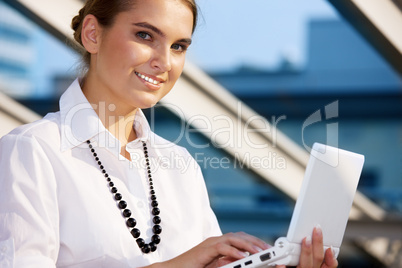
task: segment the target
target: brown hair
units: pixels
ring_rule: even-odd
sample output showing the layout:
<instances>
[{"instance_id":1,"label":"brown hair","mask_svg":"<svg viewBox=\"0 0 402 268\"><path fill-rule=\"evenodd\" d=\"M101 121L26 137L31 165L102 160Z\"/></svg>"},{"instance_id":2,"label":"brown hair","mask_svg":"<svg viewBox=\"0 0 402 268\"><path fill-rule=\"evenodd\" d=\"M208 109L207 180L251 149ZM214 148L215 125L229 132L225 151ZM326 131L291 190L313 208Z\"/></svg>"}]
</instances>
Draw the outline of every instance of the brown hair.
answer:
<instances>
[{"instance_id":1,"label":"brown hair","mask_svg":"<svg viewBox=\"0 0 402 268\"><path fill-rule=\"evenodd\" d=\"M130 10L134 5L136 0L87 0L87 1L83 8L80 10L78 15L73 18L71 23L71 27L74 31L74 38L82 47L83 45L81 38L82 24L85 17L89 14L94 15L97 19L100 25L106 28L110 27L113 23L115 18L119 13ZM198 9L195 0L180 0L189 7L193 14L193 26L192 33L195 30L197 21L198 13ZM83 60L88 68L90 61L90 53L86 51L83 56Z\"/></svg>"}]
</instances>

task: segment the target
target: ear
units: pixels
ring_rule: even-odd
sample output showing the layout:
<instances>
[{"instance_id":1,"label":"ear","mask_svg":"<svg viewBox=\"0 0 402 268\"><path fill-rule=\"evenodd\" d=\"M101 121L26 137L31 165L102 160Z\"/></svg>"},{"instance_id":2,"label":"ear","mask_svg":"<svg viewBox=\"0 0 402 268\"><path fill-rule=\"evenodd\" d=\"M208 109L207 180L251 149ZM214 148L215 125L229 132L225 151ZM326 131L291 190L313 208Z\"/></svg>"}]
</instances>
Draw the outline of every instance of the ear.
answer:
<instances>
[{"instance_id":1,"label":"ear","mask_svg":"<svg viewBox=\"0 0 402 268\"><path fill-rule=\"evenodd\" d=\"M100 40L100 32L101 30L97 20L96 17L91 14L90 14L85 17L83 22L81 34L81 38L83 45L88 52L92 54L97 53L98 51Z\"/></svg>"}]
</instances>

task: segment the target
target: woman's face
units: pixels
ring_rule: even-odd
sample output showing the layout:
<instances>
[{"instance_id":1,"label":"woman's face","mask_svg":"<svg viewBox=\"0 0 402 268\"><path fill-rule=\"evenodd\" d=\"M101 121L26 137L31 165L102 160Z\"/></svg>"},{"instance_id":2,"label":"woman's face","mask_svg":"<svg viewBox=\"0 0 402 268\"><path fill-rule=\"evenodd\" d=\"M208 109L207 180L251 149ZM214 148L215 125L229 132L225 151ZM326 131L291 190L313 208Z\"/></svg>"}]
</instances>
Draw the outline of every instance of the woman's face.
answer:
<instances>
[{"instance_id":1,"label":"woman's face","mask_svg":"<svg viewBox=\"0 0 402 268\"><path fill-rule=\"evenodd\" d=\"M91 58L90 74L95 75L96 85L96 92L118 107L145 108L151 107L155 104L170 91L181 74L184 65L186 50L191 42L193 22L193 15L189 7L184 4L179 0L137 0L132 9L118 14L112 26L101 31L97 52Z\"/></svg>"}]
</instances>

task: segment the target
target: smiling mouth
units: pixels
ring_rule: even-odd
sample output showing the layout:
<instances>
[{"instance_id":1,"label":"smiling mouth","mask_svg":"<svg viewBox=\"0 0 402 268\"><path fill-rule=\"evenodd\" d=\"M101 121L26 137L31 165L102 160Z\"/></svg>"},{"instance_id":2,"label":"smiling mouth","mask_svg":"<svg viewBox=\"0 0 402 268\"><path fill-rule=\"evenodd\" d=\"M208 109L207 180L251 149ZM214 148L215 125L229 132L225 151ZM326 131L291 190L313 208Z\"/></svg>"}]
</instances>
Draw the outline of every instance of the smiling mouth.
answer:
<instances>
[{"instance_id":1,"label":"smiling mouth","mask_svg":"<svg viewBox=\"0 0 402 268\"><path fill-rule=\"evenodd\" d=\"M161 82L146 76L147 75L144 75L138 72L135 72L136 75L143 80L149 83L156 85L160 84Z\"/></svg>"}]
</instances>

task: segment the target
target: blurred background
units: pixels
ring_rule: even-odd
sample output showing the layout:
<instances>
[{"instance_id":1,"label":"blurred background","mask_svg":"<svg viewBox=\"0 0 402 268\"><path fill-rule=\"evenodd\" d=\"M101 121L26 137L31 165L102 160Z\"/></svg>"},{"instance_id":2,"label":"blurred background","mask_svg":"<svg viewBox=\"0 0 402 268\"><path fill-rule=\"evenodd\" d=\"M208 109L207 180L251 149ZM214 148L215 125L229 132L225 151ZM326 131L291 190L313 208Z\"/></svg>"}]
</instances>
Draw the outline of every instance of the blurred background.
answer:
<instances>
[{"instance_id":1,"label":"blurred background","mask_svg":"<svg viewBox=\"0 0 402 268\"><path fill-rule=\"evenodd\" d=\"M402 75L394 61L402 62L400 53L390 56L365 34L365 30L370 31L369 23L360 25L356 14L350 15L346 7L323 0L273 0L269 1L211 0L199 0L201 15L192 46L188 52L188 60L243 104L270 122L275 119L277 129L303 150L315 142L325 143L366 155L366 160L358 190L387 215L378 220L364 218L350 223L352 229L367 228L372 235L358 238L347 232L340 256L340 267L402 267L402 220ZM1 114L0 135L6 134L11 127L57 110L59 97L78 74L80 69L80 56L67 39L50 27L26 1L0 0L0 108ZM230 152L223 150L195 128L184 138L179 136L184 120L161 105L147 112L155 132L186 147L195 157L203 170L213 208L224 232L246 231L273 243L277 237L286 235L295 200L260 175L258 170L241 166ZM325 117L313 126L304 127L309 116L336 102L337 117ZM207 160L214 159L228 159L224 166L217 167ZM337 136L328 138L328 127L336 126ZM402 14L399 0L392 2L396 11ZM209 144L198 149L194 144ZM57 3L61 8L70 1ZM392 25L400 30L402 25Z\"/></svg>"}]
</instances>

